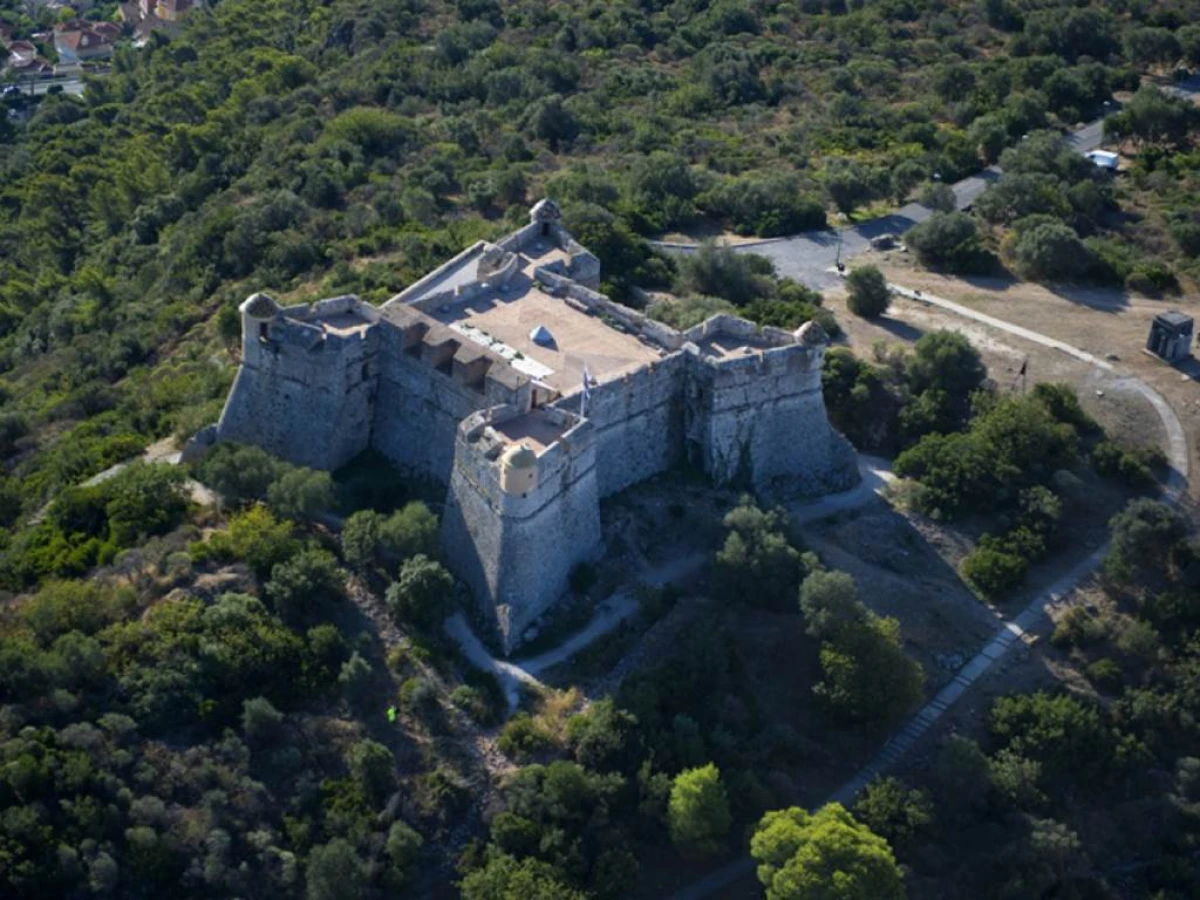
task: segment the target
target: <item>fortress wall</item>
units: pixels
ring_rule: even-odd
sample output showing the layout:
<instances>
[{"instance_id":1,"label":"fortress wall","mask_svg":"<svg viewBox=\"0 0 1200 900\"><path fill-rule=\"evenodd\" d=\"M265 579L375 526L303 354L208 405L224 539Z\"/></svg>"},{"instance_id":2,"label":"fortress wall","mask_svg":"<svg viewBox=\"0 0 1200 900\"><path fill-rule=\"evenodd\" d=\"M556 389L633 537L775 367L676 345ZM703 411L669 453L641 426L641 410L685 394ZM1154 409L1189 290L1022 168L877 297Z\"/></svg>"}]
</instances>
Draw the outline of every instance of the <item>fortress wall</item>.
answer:
<instances>
[{"instance_id":1,"label":"fortress wall","mask_svg":"<svg viewBox=\"0 0 1200 900\"><path fill-rule=\"evenodd\" d=\"M422 294L432 286L443 280L448 274L468 260L482 251L485 245L485 241L478 241L433 270L390 299L382 307L386 308L393 305L403 305L414 297Z\"/></svg>"},{"instance_id":2,"label":"fortress wall","mask_svg":"<svg viewBox=\"0 0 1200 900\"><path fill-rule=\"evenodd\" d=\"M294 323L278 323L267 340L249 339L246 353L217 428L218 439L252 443L296 464L322 469L337 469L363 450L369 441L373 397L378 384L379 358L375 329L346 336L321 335L320 330Z\"/></svg>"},{"instance_id":3,"label":"fortress wall","mask_svg":"<svg viewBox=\"0 0 1200 900\"><path fill-rule=\"evenodd\" d=\"M538 242L546 240L541 233L541 222L532 222L525 226L497 241L495 245L506 251L518 253ZM551 225L552 239L557 239L558 226Z\"/></svg>"},{"instance_id":4,"label":"fortress wall","mask_svg":"<svg viewBox=\"0 0 1200 900\"><path fill-rule=\"evenodd\" d=\"M815 494L851 487L858 479L852 448L827 422L820 380L822 352L794 344L756 355L728 360L697 360L696 377L702 388L698 391L705 467L717 483L745 483L766 494L777 492Z\"/></svg>"},{"instance_id":5,"label":"fortress wall","mask_svg":"<svg viewBox=\"0 0 1200 900\"><path fill-rule=\"evenodd\" d=\"M645 367L594 387L590 393L587 417L594 429L599 492L603 498L673 467L680 461L683 452L684 410L683 396L689 359L685 353L675 353ZM578 411L580 396L576 394L556 405Z\"/></svg>"},{"instance_id":6,"label":"fortress wall","mask_svg":"<svg viewBox=\"0 0 1200 900\"><path fill-rule=\"evenodd\" d=\"M482 429L467 421L459 431L446 509L442 521L442 537L446 558L486 610L494 610L507 650L515 646L524 630L568 590L570 572L579 562L596 559L602 549L595 451L591 426L584 421L539 455L537 487L524 496L505 493L499 487L499 446L489 446L485 440L473 439Z\"/></svg>"},{"instance_id":7,"label":"fortress wall","mask_svg":"<svg viewBox=\"0 0 1200 900\"><path fill-rule=\"evenodd\" d=\"M373 447L402 469L422 477L431 477L444 483L449 480L458 425L462 419L486 404L485 393L455 382L453 378L402 349L403 331L386 324L381 330L381 369L371 441Z\"/></svg>"}]
</instances>

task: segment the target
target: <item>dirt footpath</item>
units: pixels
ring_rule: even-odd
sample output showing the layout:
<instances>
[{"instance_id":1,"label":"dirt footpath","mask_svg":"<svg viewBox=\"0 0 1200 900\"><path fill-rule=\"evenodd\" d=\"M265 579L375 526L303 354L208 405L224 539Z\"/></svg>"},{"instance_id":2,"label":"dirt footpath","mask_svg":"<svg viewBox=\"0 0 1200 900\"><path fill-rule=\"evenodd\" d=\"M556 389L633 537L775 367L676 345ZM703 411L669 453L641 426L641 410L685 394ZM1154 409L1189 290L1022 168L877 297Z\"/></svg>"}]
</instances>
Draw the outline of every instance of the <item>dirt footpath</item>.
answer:
<instances>
[{"instance_id":1,"label":"dirt footpath","mask_svg":"<svg viewBox=\"0 0 1200 900\"><path fill-rule=\"evenodd\" d=\"M918 289L1063 341L1109 361L1152 386L1170 405L1184 425L1192 467L1200 463L1196 433L1200 420L1200 362L1173 368L1145 354L1142 350L1153 316L1172 308L1200 317L1200 297L1182 297L1154 300L1117 291L1082 288L1050 288L998 278L955 278L918 269L902 254L894 251L864 255L862 262L878 265L890 282ZM850 335L850 344L868 346L876 339L907 343L929 328L950 327L967 334L981 349L990 372L1000 387L1016 385L1022 359L1029 357L1028 381L1066 380L1076 385L1085 407L1102 422L1114 437L1132 442L1162 441L1163 431L1157 416L1144 400L1133 397L1119 375L1102 373L1057 351L1040 347L1008 334L992 334L990 328L898 298L882 327L867 324L845 312L838 318ZM840 312L845 302L840 296L829 296L829 306ZM1194 496L1200 484L1191 485Z\"/></svg>"},{"instance_id":2,"label":"dirt footpath","mask_svg":"<svg viewBox=\"0 0 1200 900\"><path fill-rule=\"evenodd\" d=\"M826 304L835 313L847 336L842 340L857 353L870 358L873 346L881 341L893 346L909 346L927 332L945 328L964 334L980 352L990 376L1002 392L1022 389L1021 366L1027 362L1025 382L1029 387L1042 380L1073 384L1085 409L1101 423L1112 438L1125 443L1163 446L1166 436L1160 417L1144 397L1132 389L1129 379L1120 373L1106 372L1063 353L936 308L896 297L887 316L872 324L846 311L844 293L828 294ZM1157 389L1178 414L1187 433L1193 465L1197 463L1195 433L1200 417L1200 387L1187 376L1144 355L1139 348L1155 312L1167 308L1160 304L1147 311L1141 304L1119 319L1113 314L1068 304L1036 286L1020 285L1045 296L1009 302L1002 299L980 300L976 285L908 268L881 266L890 281L940 296L1075 345L1132 372Z\"/></svg>"}]
</instances>

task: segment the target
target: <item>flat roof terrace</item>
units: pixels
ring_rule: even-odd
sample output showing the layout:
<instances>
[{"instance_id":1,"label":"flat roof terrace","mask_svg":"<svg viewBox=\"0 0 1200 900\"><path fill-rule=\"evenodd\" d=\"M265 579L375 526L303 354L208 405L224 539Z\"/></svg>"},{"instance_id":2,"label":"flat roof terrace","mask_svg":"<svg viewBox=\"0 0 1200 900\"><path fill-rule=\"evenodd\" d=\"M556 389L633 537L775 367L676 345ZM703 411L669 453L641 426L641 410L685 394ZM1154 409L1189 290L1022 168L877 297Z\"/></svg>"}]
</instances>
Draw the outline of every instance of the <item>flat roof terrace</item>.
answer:
<instances>
[{"instance_id":1,"label":"flat roof terrace","mask_svg":"<svg viewBox=\"0 0 1200 900\"><path fill-rule=\"evenodd\" d=\"M539 455L560 438L569 426L555 420L542 409L533 409L528 413L491 426L494 431L509 444L523 444L529 447Z\"/></svg>"},{"instance_id":2,"label":"flat roof terrace","mask_svg":"<svg viewBox=\"0 0 1200 900\"><path fill-rule=\"evenodd\" d=\"M326 332L342 336L346 336L366 330L371 324L366 318L353 312L344 312L317 318L311 323L319 326Z\"/></svg>"},{"instance_id":3,"label":"flat roof terrace","mask_svg":"<svg viewBox=\"0 0 1200 900\"><path fill-rule=\"evenodd\" d=\"M699 341L697 345L704 356L720 359L726 359L744 356L770 349L779 345L768 340L722 333L718 333Z\"/></svg>"},{"instance_id":4,"label":"flat roof terrace","mask_svg":"<svg viewBox=\"0 0 1200 900\"><path fill-rule=\"evenodd\" d=\"M660 358L664 352L633 335L616 330L597 317L578 310L534 286L528 272L520 272L513 277L504 290L493 290L472 299L426 312L439 321L480 344L511 359L515 367L544 382L565 395L581 389L584 366L594 380L604 381ZM534 343L529 333L539 326L545 327L552 339L548 344ZM533 365L522 365L532 359Z\"/></svg>"}]
</instances>

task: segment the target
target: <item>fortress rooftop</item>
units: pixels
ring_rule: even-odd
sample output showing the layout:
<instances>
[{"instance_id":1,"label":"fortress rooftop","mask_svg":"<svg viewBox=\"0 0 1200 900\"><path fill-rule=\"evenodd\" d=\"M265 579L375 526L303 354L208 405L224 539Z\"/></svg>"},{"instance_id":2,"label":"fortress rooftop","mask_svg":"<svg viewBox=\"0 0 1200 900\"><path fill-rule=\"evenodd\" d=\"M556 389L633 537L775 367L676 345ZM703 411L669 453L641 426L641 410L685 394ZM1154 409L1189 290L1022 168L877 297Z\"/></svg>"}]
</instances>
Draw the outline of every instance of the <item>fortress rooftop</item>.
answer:
<instances>
[{"instance_id":1,"label":"fortress rooftop","mask_svg":"<svg viewBox=\"0 0 1200 900\"><path fill-rule=\"evenodd\" d=\"M313 324L317 324L326 332L341 336L346 336L364 331L374 323L357 310L350 310L345 312L322 316L315 319Z\"/></svg>"},{"instance_id":2,"label":"fortress rooftop","mask_svg":"<svg viewBox=\"0 0 1200 900\"><path fill-rule=\"evenodd\" d=\"M560 438L574 422L560 414L552 413L543 408L534 408L527 413L499 423L493 423L492 428L498 437L507 443L525 445L540 455L547 448Z\"/></svg>"},{"instance_id":3,"label":"fortress rooftop","mask_svg":"<svg viewBox=\"0 0 1200 900\"><path fill-rule=\"evenodd\" d=\"M666 351L642 338L609 325L604 319L544 290L535 279L535 269L565 260L565 253L557 247L535 245L517 255L517 267L504 284L483 286L466 296L454 296L441 305L423 304L425 312L450 328L510 360L513 366L566 395L581 388L585 366L593 379L602 382L661 358ZM539 344L529 335L540 326L549 332L550 340Z\"/></svg>"}]
</instances>

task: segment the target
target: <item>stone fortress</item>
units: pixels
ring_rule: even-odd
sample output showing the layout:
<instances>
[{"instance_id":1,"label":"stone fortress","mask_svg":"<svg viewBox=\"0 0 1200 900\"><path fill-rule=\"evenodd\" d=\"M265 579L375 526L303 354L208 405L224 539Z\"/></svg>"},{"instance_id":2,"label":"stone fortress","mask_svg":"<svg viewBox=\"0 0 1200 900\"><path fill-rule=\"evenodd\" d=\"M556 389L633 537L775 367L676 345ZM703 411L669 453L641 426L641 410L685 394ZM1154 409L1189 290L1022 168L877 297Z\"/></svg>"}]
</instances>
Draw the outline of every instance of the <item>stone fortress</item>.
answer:
<instances>
[{"instance_id":1,"label":"stone fortress","mask_svg":"<svg viewBox=\"0 0 1200 900\"><path fill-rule=\"evenodd\" d=\"M371 446L404 471L448 485L442 528L445 561L494 617L508 649L567 589L572 568L601 554L600 500L685 461L703 470L719 485L745 486L767 496L824 493L849 488L858 478L853 448L827 423L820 378L827 337L815 322L792 333L721 314L681 333L598 294L600 263L565 230L556 204L544 199L531 210L531 223L495 244L479 242L377 308L350 295L283 309L261 292L242 303L243 360L213 438L255 444L296 464L332 471Z\"/></svg>"}]
</instances>

